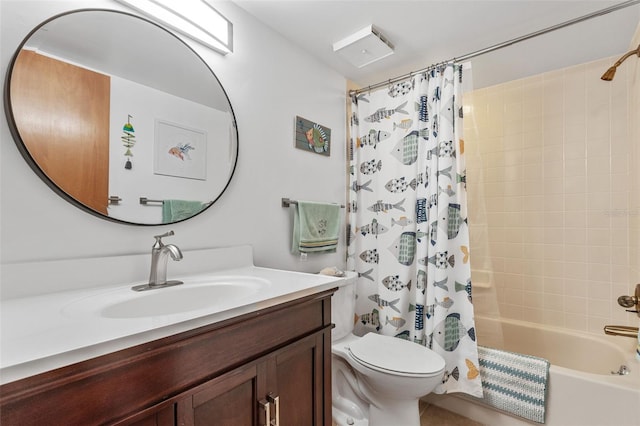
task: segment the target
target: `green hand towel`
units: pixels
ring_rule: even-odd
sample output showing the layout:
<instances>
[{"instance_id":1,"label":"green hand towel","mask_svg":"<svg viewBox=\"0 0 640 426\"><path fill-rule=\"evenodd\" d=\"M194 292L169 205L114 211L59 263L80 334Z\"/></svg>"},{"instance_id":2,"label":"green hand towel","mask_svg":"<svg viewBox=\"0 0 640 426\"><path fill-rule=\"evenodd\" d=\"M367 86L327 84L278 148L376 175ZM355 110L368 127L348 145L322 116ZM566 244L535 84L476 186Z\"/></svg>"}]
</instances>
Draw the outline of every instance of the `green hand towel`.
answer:
<instances>
[{"instance_id":1,"label":"green hand towel","mask_svg":"<svg viewBox=\"0 0 640 426\"><path fill-rule=\"evenodd\" d=\"M294 217L292 248L292 254L317 252L328 253L336 252L339 236L340 214L340 206L336 204L328 204L303 201L298 201Z\"/></svg>"},{"instance_id":2,"label":"green hand towel","mask_svg":"<svg viewBox=\"0 0 640 426\"><path fill-rule=\"evenodd\" d=\"M188 218L198 213L203 209L204 205L202 202L198 201L176 200L163 200L163 209L162 213L163 217L163 223L167 223L174 222Z\"/></svg>"}]
</instances>

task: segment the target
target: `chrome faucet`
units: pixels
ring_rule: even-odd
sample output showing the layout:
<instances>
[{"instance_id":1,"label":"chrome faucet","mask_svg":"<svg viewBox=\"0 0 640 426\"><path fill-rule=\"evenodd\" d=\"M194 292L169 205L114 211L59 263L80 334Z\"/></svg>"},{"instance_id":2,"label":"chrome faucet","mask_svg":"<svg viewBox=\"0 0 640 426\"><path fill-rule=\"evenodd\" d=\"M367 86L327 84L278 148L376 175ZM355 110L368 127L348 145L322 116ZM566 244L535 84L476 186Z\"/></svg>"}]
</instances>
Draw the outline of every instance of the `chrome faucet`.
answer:
<instances>
[{"instance_id":1,"label":"chrome faucet","mask_svg":"<svg viewBox=\"0 0 640 426\"><path fill-rule=\"evenodd\" d=\"M169 256L176 261L182 260L183 256L179 248L173 244L164 245L161 238L174 235L174 231L171 230L164 234L155 236L155 242L152 247L151 256L152 254L150 275L148 284L138 285L131 288L135 291L142 291L178 285L184 282L174 280L166 281L167 271L167 265Z\"/></svg>"}]
</instances>

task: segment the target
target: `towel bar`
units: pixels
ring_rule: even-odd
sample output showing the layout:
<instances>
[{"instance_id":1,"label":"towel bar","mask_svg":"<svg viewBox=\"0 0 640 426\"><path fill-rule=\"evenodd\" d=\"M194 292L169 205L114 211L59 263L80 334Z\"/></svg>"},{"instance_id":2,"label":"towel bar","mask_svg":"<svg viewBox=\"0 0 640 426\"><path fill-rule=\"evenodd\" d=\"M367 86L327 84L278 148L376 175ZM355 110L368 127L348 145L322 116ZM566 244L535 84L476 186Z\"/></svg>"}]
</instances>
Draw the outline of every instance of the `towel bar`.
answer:
<instances>
[{"instance_id":1,"label":"towel bar","mask_svg":"<svg viewBox=\"0 0 640 426\"><path fill-rule=\"evenodd\" d=\"M139 203L143 205L149 205L149 203L155 203L164 204L164 200L159 200L149 199L145 197L140 197L139 199ZM203 208L205 207L209 207L213 202L214 201L210 201L208 202L203 202Z\"/></svg>"},{"instance_id":2,"label":"towel bar","mask_svg":"<svg viewBox=\"0 0 640 426\"><path fill-rule=\"evenodd\" d=\"M140 204L144 205L148 205L150 203L158 203L162 204L165 202L162 200L157 200L149 199L145 197L140 197L139 200Z\"/></svg>"},{"instance_id":3,"label":"towel bar","mask_svg":"<svg viewBox=\"0 0 640 426\"><path fill-rule=\"evenodd\" d=\"M281 200L281 204L283 208L287 208L291 206L293 204L297 204L298 202L299 201L288 199L290 198L282 198ZM341 204L340 206L341 208L345 208L345 206Z\"/></svg>"}]
</instances>

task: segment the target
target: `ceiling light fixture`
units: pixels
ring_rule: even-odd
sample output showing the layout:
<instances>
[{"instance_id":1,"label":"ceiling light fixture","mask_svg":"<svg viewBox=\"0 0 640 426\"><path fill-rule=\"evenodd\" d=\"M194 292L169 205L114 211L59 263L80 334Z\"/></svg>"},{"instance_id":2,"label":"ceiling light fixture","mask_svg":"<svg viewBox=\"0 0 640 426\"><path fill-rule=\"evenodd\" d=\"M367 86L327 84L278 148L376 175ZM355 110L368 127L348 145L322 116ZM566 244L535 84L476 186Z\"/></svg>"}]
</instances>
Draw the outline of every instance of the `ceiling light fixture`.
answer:
<instances>
[{"instance_id":1,"label":"ceiling light fixture","mask_svg":"<svg viewBox=\"0 0 640 426\"><path fill-rule=\"evenodd\" d=\"M333 51L339 54L349 62L355 66L361 68L372 63L388 56L394 53L394 47L373 25L369 25L361 30L333 44Z\"/></svg>"},{"instance_id":2,"label":"ceiling light fixture","mask_svg":"<svg viewBox=\"0 0 640 426\"><path fill-rule=\"evenodd\" d=\"M115 0L123 4L204 45L222 54L233 52L233 24L222 15L210 4L210 0L185 0L178 2L171 0Z\"/></svg>"}]
</instances>

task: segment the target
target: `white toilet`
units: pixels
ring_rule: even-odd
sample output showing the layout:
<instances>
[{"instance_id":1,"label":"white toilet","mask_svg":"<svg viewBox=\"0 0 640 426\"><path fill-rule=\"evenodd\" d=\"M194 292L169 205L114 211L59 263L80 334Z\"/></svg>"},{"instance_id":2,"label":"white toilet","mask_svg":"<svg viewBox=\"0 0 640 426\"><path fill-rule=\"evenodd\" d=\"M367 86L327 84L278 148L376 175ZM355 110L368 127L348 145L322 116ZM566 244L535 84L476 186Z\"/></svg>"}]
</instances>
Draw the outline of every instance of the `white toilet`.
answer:
<instances>
[{"instance_id":1,"label":"white toilet","mask_svg":"<svg viewBox=\"0 0 640 426\"><path fill-rule=\"evenodd\" d=\"M358 337L353 334L355 311L356 274L348 271L347 275L332 298L332 321L335 325L332 336L332 413L334 422L339 426L420 426L418 402L419 398L430 393L441 382L446 363L442 357L424 346L398 338L371 333Z\"/></svg>"}]
</instances>

